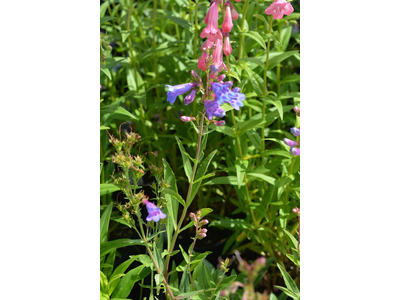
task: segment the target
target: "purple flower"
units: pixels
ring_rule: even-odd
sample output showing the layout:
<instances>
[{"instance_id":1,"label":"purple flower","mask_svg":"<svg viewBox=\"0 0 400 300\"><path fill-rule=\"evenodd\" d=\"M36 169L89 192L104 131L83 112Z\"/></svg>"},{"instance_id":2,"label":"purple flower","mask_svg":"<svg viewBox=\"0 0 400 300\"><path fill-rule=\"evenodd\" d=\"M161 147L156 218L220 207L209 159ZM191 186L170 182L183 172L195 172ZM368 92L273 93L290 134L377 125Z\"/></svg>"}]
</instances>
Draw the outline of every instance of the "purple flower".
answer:
<instances>
[{"instance_id":1,"label":"purple flower","mask_svg":"<svg viewBox=\"0 0 400 300\"><path fill-rule=\"evenodd\" d=\"M217 102L218 101L213 101L207 100L203 102L205 103L204 104L209 121L213 119L213 117L223 117L226 115L225 111L221 108Z\"/></svg>"},{"instance_id":2,"label":"purple flower","mask_svg":"<svg viewBox=\"0 0 400 300\"><path fill-rule=\"evenodd\" d=\"M172 105L175 101L177 96L181 95L188 92L194 87L196 83L185 83L187 84L174 85L176 86L166 85L166 86L168 89L167 97L169 97L167 99Z\"/></svg>"},{"instance_id":3,"label":"purple flower","mask_svg":"<svg viewBox=\"0 0 400 300\"><path fill-rule=\"evenodd\" d=\"M161 219L165 219L166 218L166 214L163 213L157 206L152 203L148 201L144 201L146 205L146 208L148 212L148 217L147 215L146 221L152 221L157 222Z\"/></svg>"},{"instance_id":4,"label":"purple flower","mask_svg":"<svg viewBox=\"0 0 400 300\"><path fill-rule=\"evenodd\" d=\"M232 90L229 89L233 86L232 82L228 82L222 83L212 82L212 88L216 96L217 102L220 105L224 103L229 103L235 110L239 110L239 108L244 106L243 101L246 97L243 93L239 93L240 89L241 88L235 88Z\"/></svg>"},{"instance_id":5,"label":"purple flower","mask_svg":"<svg viewBox=\"0 0 400 300\"><path fill-rule=\"evenodd\" d=\"M185 105L189 105L195 98L197 91L197 89L192 89L192 91L185 97L184 101Z\"/></svg>"},{"instance_id":6,"label":"purple flower","mask_svg":"<svg viewBox=\"0 0 400 300\"><path fill-rule=\"evenodd\" d=\"M298 128L294 127L290 129L290 132L295 136L300 136L300 128Z\"/></svg>"},{"instance_id":7,"label":"purple flower","mask_svg":"<svg viewBox=\"0 0 400 300\"><path fill-rule=\"evenodd\" d=\"M301 155L300 154L300 149L292 147L290 149L291 154L295 156Z\"/></svg>"},{"instance_id":8,"label":"purple flower","mask_svg":"<svg viewBox=\"0 0 400 300\"><path fill-rule=\"evenodd\" d=\"M285 144L291 147L297 146L298 144L298 143L294 141L287 138L284 138L283 141Z\"/></svg>"}]
</instances>

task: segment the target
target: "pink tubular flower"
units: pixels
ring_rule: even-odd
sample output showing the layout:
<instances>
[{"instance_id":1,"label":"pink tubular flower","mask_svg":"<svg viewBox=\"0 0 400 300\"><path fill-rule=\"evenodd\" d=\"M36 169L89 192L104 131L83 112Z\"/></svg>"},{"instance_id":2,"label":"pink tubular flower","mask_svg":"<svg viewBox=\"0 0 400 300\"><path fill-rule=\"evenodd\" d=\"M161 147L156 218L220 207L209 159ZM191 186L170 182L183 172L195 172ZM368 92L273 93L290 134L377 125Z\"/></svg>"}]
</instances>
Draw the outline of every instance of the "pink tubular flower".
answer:
<instances>
[{"instance_id":1,"label":"pink tubular flower","mask_svg":"<svg viewBox=\"0 0 400 300\"><path fill-rule=\"evenodd\" d=\"M238 18L238 14L236 10L232 7L232 12L231 10L232 16L232 20L237 20Z\"/></svg>"},{"instance_id":2,"label":"pink tubular flower","mask_svg":"<svg viewBox=\"0 0 400 300\"><path fill-rule=\"evenodd\" d=\"M226 13L225 18L222 24L222 29L223 33L227 33L230 32L233 27L232 18L231 10L230 5L227 5L226 8Z\"/></svg>"},{"instance_id":3,"label":"pink tubular flower","mask_svg":"<svg viewBox=\"0 0 400 300\"><path fill-rule=\"evenodd\" d=\"M222 41L222 37L221 39L217 39L215 43L216 46L213 52L213 62L215 66L219 69L221 65L223 63L222 50L222 46L223 42ZM219 71L221 70L217 70Z\"/></svg>"},{"instance_id":4,"label":"pink tubular flower","mask_svg":"<svg viewBox=\"0 0 400 300\"><path fill-rule=\"evenodd\" d=\"M234 0L237 2L241 2L241 0Z\"/></svg>"},{"instance_id":5,"label":"pink tubular flower","mask_svg":"<svg viewBox=\"0 0 400 300\"><path fill-rule=\"evenodd\" d=\"M271 15L272 14L274 19L280 19L284 16L282 15L290 15L294 10L291 4L286 2L286 0L275 0L265 11L265 12L267 15Z\"/></svg>"},{"instance_id":6,"label":"pink tubular flower","mask_svg":"<svg viewBox=\"0 0 400 300\"><path fill-rule=\"evenodd\" d=\"M199 59L198 64L198 69L203 70L201 71L206 71L207 67L206 66L206 59L208 56L206 52L203 52L203 53Z\"/></svg>"},{"instance_id":7,"label":"pink tubular flower","mask_svg":"<svg viewBox=\"0 0 400 300\"><path fill-rule=\"evenodd\" d=\"M232 50L231 44L230 43L230 39L229 37L225 37L223 50L225 55L228 56L231 54Z\"/></svg>"},{"instance_id":8,"label":"pink tubular flower","mask_svg":"<svg viewBox=\"0 0 400 300\"><path fill-rule=\"evenodd\" d=\"M207 25L203 30L200 35L201 38L205 38L207 37L211 42L216 41L214 40L218 38L222 39L222 34L220 30L218 28L218 14L219 10L217 2L213 2L205 19L205 21Z\"/></svg>"},{"instance_id":9,"label":"pink tubular flower","mask_svg":"<svg viewBox=\"0 0 400 300\"><path fill-rule=\"evenodd\" d=\"M217 81L222 82L226 77L226 75L224 74L222 74L216 78Z\"/></svg>"}]
</instances>

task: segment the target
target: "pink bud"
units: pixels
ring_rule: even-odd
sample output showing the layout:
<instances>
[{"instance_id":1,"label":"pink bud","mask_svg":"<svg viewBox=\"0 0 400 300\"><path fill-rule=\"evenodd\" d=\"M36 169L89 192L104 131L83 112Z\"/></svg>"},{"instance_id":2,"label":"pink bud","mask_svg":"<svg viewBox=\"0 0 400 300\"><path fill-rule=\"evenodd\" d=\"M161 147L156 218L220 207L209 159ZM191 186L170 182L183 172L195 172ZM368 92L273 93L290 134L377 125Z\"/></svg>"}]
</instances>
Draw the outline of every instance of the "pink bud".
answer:
<instances>
[{"instance_id":1,"label":"pink bud","mask_svg":"<svg viewBox=\"0 0 400 300\"><path fill-rule=\"evenodd\" d=\"M223 43L222 38L218 38L215 43L216 46L213 52L213 62L215 66L215 67L220 68L220 67L223 63L222 50ZM218 71L220 71L219 68Z\"/></svg>"},{"instance_id":2,"label":"pink bud","mask_svg":"<svg viewBox=\"0 0 400 300\"><path fill-rule=\"evenodd\" d=\"M292 209L293 212L297 214L300 214L300 209L296 207Z\"/></svg>"},{"instance_id":3,"label":"pink bud","mask_svg":"<svg viewBox=\"0 0 400 300\"><path fill-rule=\"evenodd\" d=\"M101 84L100 86L100 90L102 88Z\"/></svg>"},{"instance_id":4,"label":"pink bud","mask_svg":"<svg viewBox=\"0 0 400 300\"><path fill-rule=\"evenodd\" d=\"M232 19L231 9L229 5L227 6L226 7L226 13L225 18L222 24L222 29L223 33L227 33L230 32L233 26Z\"/></svg>"},{"instance_id":5,"label":"pink bud","mask_svg":"<svg viewBox=\"0 0 400 300\"><path fill-rule=\"evenodd\" d=\"M221 121L216 121L213 123L217 126L224 126L226 124L224 120L219 120Z\"/></svg>"},{"instance_id":6,"label":"pink bud","mask_svg":"<svg viewBox=\"0 0 400 300\"><path fill-rule=\"evenodd\" d=\"M193 117L183 116L180 117L181 121L186 122L190 122L191 121Z\"/></svg>"},{"instance_id":7,"label":"pink bud","mask_svg":"<svg viewBox=\"0 0 400 300\"><path fill-rule=\"evenodd\" d=\"M300 117L300 108L296 106L295 105L293 109L298 117L299 115Z\"/></svg>"},{"instance_id":8,"label":"pink bud","mask_svg":"<svg viewBox=\"0 0 400 300\"><path fill-rule=\"evenodd\" d=\"M201 228L201 233L207 233L208 230L204 228L202 230Z\"/></svg>"},{"instance_id":9,"label":"pink bud","mask_svg":"<svg viewBox=\"0 0 400 300\"><path fill-rule=\"evenodd\" d=\"M189 214L190 218L194 218L195 216L196 215L192 212Z\"/></svg>"},{"instance_id":10,"label":"pink bud","mask_svg":"<svg viewBox=\"0 0 400 300\"><path fill-rule=\"evenodd\" d=\"M195 79L200 82L202 81L199 75L193 70L191 70L191 74L193 77Z\"/></svg>"},{"instance_id":11,"label":"pink bud","mask_svg":"<svg viewBox=\"0 0 400 300\"><path fill-rule=\"evenodd\" d=\"M226 75L224 74L222 74L216 78L217 81L222 82L226 77Z\"/></svg>"},{"instance_id":12,"label":"pink bud","mask_svg":"<svg viewBox=\"0 0 400 300\"><path fill-rule=\"evenodd\" d=\"M237 2L241 2L241 0L234 0Z\"/></svg>"},{"instance_id":13,"label":"pink bud","mask_svg":"<svg viewBox=\"0 0 400 300\"><path fill-rule=\"evenodd\" d=\"M205 218L202 222L205 224L208 224L210 222L206 219Z\"/></svg>"},{"instance_id":14,"label":"pink bud","mask_svg":"<svg viewBox=\"0 0 400 300\"><path fill-rule=\"evenodd\" d=\"M232 7L232 13L231 11L232 15L232 20L237 20L238 18L238 14L236 10Z\"/></svg>"},{"instance_id":15,"label":"pink bud","mask_svg":"<svg viewBox=\"0 0 400 300\"><path fill-rule=\"evenodd\" d=\"M206 52L203 52L203 53L199 59L198 64L198 68L202 70L202 71L206 71L207 70L206 63L206 59L208 56Z\"/></svg>"},{"instance_id":16,"label":"pink bud","mask_svg":"<svg viewBox=\"0 0 400 300\"><path fill-rule=\"evenodd\" d=\"M223 50L225 55L228 56L231 54L232 50L231 44L230 43L230 39L229 37L225 37Z\"/></svg>"},{"instance_id":17,"label":"pink bud","mask_svg":"<svg viewBox=\"0 0 400 300\"><path fill-rule=\"evenodd\" d=\"M206 234L205 233L201 233L200 232L199 237L204 238L206 237Z\"/></svg>"}]
</instances>

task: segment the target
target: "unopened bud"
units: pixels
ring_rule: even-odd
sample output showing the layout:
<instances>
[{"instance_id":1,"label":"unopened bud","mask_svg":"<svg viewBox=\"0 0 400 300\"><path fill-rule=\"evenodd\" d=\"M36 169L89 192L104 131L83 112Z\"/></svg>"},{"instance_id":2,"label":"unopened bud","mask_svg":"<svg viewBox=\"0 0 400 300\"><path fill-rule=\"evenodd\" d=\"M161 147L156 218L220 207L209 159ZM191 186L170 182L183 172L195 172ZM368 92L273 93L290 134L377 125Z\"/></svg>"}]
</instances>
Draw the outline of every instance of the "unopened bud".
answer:
<instances>
[{"instance_id":1,"label":"unopened bud","mask_svg":"<svg viewBox=\"0 0 400 300\"><path fill-rule=\"evenodd\" d=\"M193 77L195 79L200 82L202 81L200 76L193 70L191 70L191 74Z\"/></svg>"},{"instance_id":2,"label":"unopened bud","mask_svg":"<svg viewBox=\"0 0 400 300\"><path fill-rule=\"evenodd\" d=\"M226 77L226 75L224 74L219 75L216 79L216 80L220 82L224 80Z\"/></svg>"},{"instance_id":3,"label":"unopened bud","mask_svg":"<svg viewBox=\"0 0 400 300\"><path fill-rule=\"evenodd\" d=\"M226 124L224 120L219 120L221 121L216 121L213 123L217 126L224 126Z\"/></svg>"},{"instance_id":4,"label":"unopened bud","mask_svg":"<svg viewBox=\"0 0 400 300\"><path fill-rule=\"evenodd\" d=\"M180 117L181 121L186 122L194 121L196 120L195 117L182 116Z\"/></svg>"},{"instance_id":5,"label":"unopened bud","mask_svg":"<svg viewBox=\"0 0 400 300\"><path fill-rule=\"evenodd\" d=\"M284 138L283 141L285 144L291 147L297 146L298 144L298 143L294 141L287 138Z\"/></svg>"},{"instance_id":6,"label":"unopened bud","mask_svg":"<svg viewBox=\"0 0 400 300\"><path fill-rule=\"evenodd\" d=\"M201 222L205 225L209 223L210 222L206 219L205 219Z\"/></svg>"},{"instance_id":7,"label":"unopened bud","mask_svg":"<svg viewBox=\"0 0 400 300\"><path fill-rule=\"evenodd\" d=\"M204 228L202 230L201 228L201 233L207 233L208 230Z\"/></svg>"},{"instance_id":8,"label":"unopened bud","mask_svg":"<svg viewBox=\"0 0 400 300\"><path fill-rule=\"evenodd\" d=\"M295 136L300 136L300 128L292 127L290 130L291 133Z\"/></svg>"},{"instance_id":9,"label":"unopened bud","mask_svg":"<svg viewBox=\"0 0 400 300\"><path fill-rule=\"evenodd\" d=\"M199 239L205 238L206 237L206 233L200 233L199 235Z\"/></svg>"},{"instance_id":10,"label":"unopened bud","mask_svg":"<svg viewBox=\"0 0 400 300\"><path fill-rule=\"evenodd\" d=\"M297 214L300 214L300 209L297 207L296 207L292 209L292 213L293 212Z\"/></svg>"},{"instance_id":11,"label":"unopened bud","mask_svg":"<svg viewBox=\"0 0 400 300\"><path fill-rule=\"evenodd\" d=\"M290 150L291 154L295 156L301 155L300 154L300 149L293 147L291 147Z\"/></svg>"},{"instance_id":12,"label":"unopened bud","mask_svg":"<svg viewBox=\"0 0 400 300\"><path fill-rule=\"evenodd\" d=\"M189 214L190 218L194 218L195 216L196 215L192 212Z\"/></svg>"},{"instance_id":13,"label":"unopened bud","mask_svg":"<svg viewBox=\"0 0 400 300\"><path fill-rule=\"evenodd\" d=\"M295 111L296 115L300 117L300 108L296 106L294 106L293 110Z\"/></svg>"},{"instance_id":14,"label":"unopened bud","mask_svg":"<svg viewBox=\"0 0 400 300\"><path fill-rule=\"evenodd\" d=\"M125 221L129 221L130 220L130 216L129 213L127 213L123 215L123 217Z\"/></svg>"}]
</instances>

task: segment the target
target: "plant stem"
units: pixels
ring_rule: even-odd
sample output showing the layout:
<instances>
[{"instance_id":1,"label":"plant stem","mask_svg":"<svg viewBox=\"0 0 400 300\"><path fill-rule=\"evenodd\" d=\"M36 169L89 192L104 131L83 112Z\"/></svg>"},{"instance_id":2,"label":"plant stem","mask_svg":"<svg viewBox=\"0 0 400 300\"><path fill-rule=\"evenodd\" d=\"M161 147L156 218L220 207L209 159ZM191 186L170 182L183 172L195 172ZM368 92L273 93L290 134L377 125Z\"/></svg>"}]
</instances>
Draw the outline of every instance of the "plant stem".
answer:
<instances>
[{"instance_id":1,"label":"plant stem","mask_svg":"<svg viewBox=\"0 0 400 300\"><path fill-rule=\"evenodd\" d=\"M241 25L241 32L245 31L244 30L245 18L246 18L247 10L249 4L249 0L245 0L245 1L243 9L243 13ZM238 59L241 59L243 55L244 40L245 36L244 35L240 35L239 44L239 52Z\"/></svg>"},{"instance_id":2,"label":"plant stem","mask_svg":"<svg viewBox=\"0 0 400 300\"><path fill-rule=\"evenodd\" d=\"M196 0L195 9L195 24L194 41L194 59L198 58L197 57L197 50L198 32L198 14L199 0Z\"/></svg>"},{"instance_id":3,"label":"plant stem","mask_svg":"<svg viewBox=\"0 0 400 300\"><path fill-rule=\"evenodd\" d=\"M192 195L192 189L197 168L200 153L201 143L201 138L203 134L203 129L205 114L205 110L203 110L201 121L201 123L198 129L198 140L196 154L195 161L192 174L191 179L189 183L189 187L186 199L186 205L185 205L178 224L173 236L172 241L170 247L168 250L169 254L173 251L179 232L186 215L188 208L187 203L189 203L189 201ZM165 266L164 274L166 278L167 280L168 278L168 273L169 261L171 256L167 256Z\"/></svg>"},{"instance_id":4,"label":"plant stem","mask_svg":"<svg viewBox=\"0 0 400 300\"><path fill-rule=\"evenodd\" d=\"M266 97L267 95L267 73L269 61L270 45L270 38L272 30L272 27L273 17L271 14L268 32L269 33L268 37L266 55L266 59L264 73L264 77L263 96ZM265 125L263 125L261 131L261 139L262 143L261 154L262 163L264 163L264 156L263 152L265 149ZM263 100L262 107L262 117L263 121L265 118L266 104Z\"/></svg>"},{"instance_id":5,"label":"plant stem","mask_svg":"<svg viewBox=\"0 0 400 300\"><path fill-rule=\"evenodd\" d=\"M152 44L154 51L156 48L157 44L156 43L156 24L157 6L157 0L153 0L153 46ZM155 79L155 83L158 84L158 77L157 58L157 53L155 50L154 54L154 67ZM159 92L159 90L156 86L156 90L157 98L159 98L160 97Z\"/></svg>"},{"instance_id":6,"label":"plant stem","mask_svg":"<svg viewBox=\"0 0 400 300\"><path fill-rule=\"evenodd\" d=\"M139 221L139 224L142 235L142 239L145 243L146 248L159 275L162 276L163 281L166 289L167 291L170 295L173 300L175 300L175 298L171 290L170 289L167 281L159 267L156 261L148 244L147 238L144 232L142 223L143 222ZM141 218L138 212L136 214L138 219L142 219Z\"/></svg>"},{"instance_id":7,"label":"plant stem","mask_svg":"<svg viewBox=\"0 0 400 300\"><path fill-rule=\"evenodd\" d=\"M226 272L228 271L226 270L224 270L222 275L215 288L210 298L212 300L214 297L215 292L218 288L218 287L222 281Z\"/></svg>"},{"instance_id":8,"label":"plant stem","mask_svg":"<svg viewBox=\"0 0 400 300\"><path fill-rule=\"evenodd\" d=\"M188 256L188 272L191 283L196 290L196 287L192 278L191 273L190 263L191 261L191 256L193 252L194 248L198 235L197 236L198 230L198 222L196 225L196 230L195 237L190 249Z\"/></svg>"}]
</instances>

